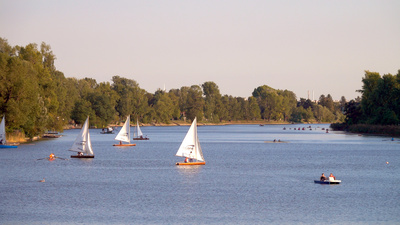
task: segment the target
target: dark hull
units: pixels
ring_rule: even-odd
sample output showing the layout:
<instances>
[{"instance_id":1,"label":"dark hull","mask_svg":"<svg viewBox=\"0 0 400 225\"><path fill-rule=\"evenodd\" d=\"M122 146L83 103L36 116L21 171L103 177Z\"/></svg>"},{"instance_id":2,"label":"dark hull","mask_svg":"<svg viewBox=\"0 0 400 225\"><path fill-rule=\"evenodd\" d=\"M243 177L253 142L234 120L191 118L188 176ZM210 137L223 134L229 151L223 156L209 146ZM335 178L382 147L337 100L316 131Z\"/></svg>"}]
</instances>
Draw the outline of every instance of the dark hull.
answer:
<instances>
[{"instance_id":1,"label":"dark hull","mask_svg":"<svg viewBox=\"0 0 400 225\"><path fill-rule=\"evenodd\" d=\"M314 183L323 184L339 184L342 182L339 180L335 180L331 181L327 180L322 181L320 180L314 180Z\"/></svg>"},{"instance_id":2,"label":"dark hull","mask_svg":"<svg viewBox=\"0 0 400 225\"><path fill-rule=\"evenodd\" d=\"M94 155L81 155L83 156L75 155L71 155L71 158L94 158Z\"/></svg>"},{"instance_id":3,"label":"dark hull","mask_svg":"<svg viewBox=\"0 0 400 225\"><path fill-rule=\"evenodd\" d=\"M149 138L133 138L133 140L149 140Z\"/></svg>"},{"instance_id":4,"label":"dark hull","mask_svg":"<svg viewBox=\"0 0 400 225\"><path fill-rule=\"evenodd\" d=\"M62 136L63 135L53 134L45 134L44 133L43 138L58 138Z\"/></svg>"}]
</instances>

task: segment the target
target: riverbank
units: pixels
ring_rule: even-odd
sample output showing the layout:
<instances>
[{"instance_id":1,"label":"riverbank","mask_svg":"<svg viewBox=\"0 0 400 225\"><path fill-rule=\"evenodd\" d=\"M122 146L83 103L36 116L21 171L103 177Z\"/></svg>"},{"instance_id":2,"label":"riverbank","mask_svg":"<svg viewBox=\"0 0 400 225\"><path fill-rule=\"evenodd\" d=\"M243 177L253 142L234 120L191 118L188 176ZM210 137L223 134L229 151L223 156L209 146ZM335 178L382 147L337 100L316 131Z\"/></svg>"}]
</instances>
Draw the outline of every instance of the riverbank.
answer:
<instances>
[{"instance_id":1,"label":"riverbank","mask_svg":"<svg viewBox=\"0 0 400 225\"><path fill-rule=\"evenodd\" d=\"M222 121L218 123L202 122L198 122L198 126L215 126L236 125L276 125L293 124L286 121L277 121L255 120L239 120L237 121ZM40 136L36 136L32 138L28 138L20 132L15 132L8 135L8 142L13 143L25 143L39 140L44 138L44 134ZM190 126L192 121L175 120L168 123L140 123L140 126ZM63 130L76 129L81 129L81 126L71 125L66 125ZM109 127L119 127L124 126L122 122L118 124L109 124ZM295 123L298 124L320 124L318 123ZM131 127L136 126L136 124L131 124Z\"/></svg>"},{"instance_id":2,"label":"riverbank","mask_svg":"<svg viewBox=\"0 0 400 225\"><path fill-rule=\"evenodd\" d=\"M254 120L241 120L237 121L222 121L218 123L206 122L199 121L197 122L198 126L211 126L230 125L258 125L279 124L291 124L291 123L283 121L274 121ZM141 127L142 126L189 126L191 125L191 121L174 120L169 123L139 123ZM122 124L115 124L109 126L121 126L124 124L120 123ZM131 126L137 125L135 124L131 124Z\"/></svg>"},{"instance_id":3,"label":"riverbank","mask_svg":"<svg viewBox=\"0 0 400 225\"><path fill-rule=\"evenodd\" d=\"M395 137L400 137L400 126L394 125L378 125L362 124L358 124L350 125L339 123L332 123L330 127L334 130L345 131L353 133L363 134L374 135L381 135Z\"/></svg>"}]
</instances>

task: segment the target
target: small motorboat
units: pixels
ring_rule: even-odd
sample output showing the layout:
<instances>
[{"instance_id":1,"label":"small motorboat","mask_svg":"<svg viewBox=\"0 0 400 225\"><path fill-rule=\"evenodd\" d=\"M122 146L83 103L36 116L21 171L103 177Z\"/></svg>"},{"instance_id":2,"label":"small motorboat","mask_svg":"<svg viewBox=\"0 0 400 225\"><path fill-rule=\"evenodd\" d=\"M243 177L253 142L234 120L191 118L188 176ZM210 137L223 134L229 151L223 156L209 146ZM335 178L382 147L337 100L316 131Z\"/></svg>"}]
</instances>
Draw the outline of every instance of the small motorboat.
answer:
<instances>
[{"instance_id":1,"label":"small motorboat","mask_svg":"<svg viewBox=\"0 0 400 225\"><path fill-rule=\"evenodd\" d=\"M329 179L321 180L314 180L314 183L323 184L340 184L341 182L341 180L335 180L335 178L331 177L327 178Z\"/></svg>"},{"instance_id":2,"label":"small motorboat","mask_svg":"<svg viewBox=\"0 0 400 225\"><path fill-rule=\"evenodd\" d=\"M104 134L114 134L114 129L111 127L106 127L108 128L103 128L101 132L99 133Z\"/></svg>"}]
</instances>

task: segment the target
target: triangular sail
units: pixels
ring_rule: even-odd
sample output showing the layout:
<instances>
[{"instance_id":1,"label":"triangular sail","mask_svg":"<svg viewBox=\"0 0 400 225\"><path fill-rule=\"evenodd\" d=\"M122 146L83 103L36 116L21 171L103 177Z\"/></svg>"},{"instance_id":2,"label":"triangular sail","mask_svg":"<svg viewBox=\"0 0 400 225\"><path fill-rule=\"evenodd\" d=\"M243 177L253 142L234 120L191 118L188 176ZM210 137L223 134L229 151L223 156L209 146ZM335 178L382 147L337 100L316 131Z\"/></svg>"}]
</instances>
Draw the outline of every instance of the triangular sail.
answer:
<instances>
[{"instance_id":1,"label":"triangular sail","mask_svg":"<svg viewBox=\"0 0 400 225\"><path fill-rule=\"evenodd\" d=\"M80 132L71 148L69 149L70 151L81 152L87 155L93 155L93 152L90 138L89 129L89 118L88 116Z\"/></svg>"},{"instance_id":2,"label":"triangular sail","mask_svg":"<svg viewBox=\"0 0 400 225\"><path fill-rule=\"evenodd\" d=\"M195 159L199 161L205 161L202 152L200 144L197 133L197 118L195 118L186 135L181 145L176 154L176 156L185 157L192 159Z\"/></svg>"},{"instance_id":3,"label":"triangular sail","mask_svg":"<svg viewBox=\"0 0 400 225\"><path fill-rule=\"evenodd\" d=\"M136 131L134 134L135 137L142 137L143 135L143 134L140 128L138 120L137 119L136 127L135 131Z\"/></svg>"},{"instance_id":4,"label":"triangular sail","mask_svg":"<svg viewBox=\"0 0 400 225\"><path fill-rule=\"evenodd\" d=\"M6 144L6 138L5 123L5 117L4 115L0 124L0 140L2 144Z\"/></svg>"},{"instance_id":5,"label":"triangular sail","mask_svg":"<svg viewBox=\"0 0 400 225\"><path fill-rule=\"evenodd\" d=\"M119 132L115 139L116 140L122 141L130 143L130 116L128 116L123 126Z\"/></svg>"}]
</instances>

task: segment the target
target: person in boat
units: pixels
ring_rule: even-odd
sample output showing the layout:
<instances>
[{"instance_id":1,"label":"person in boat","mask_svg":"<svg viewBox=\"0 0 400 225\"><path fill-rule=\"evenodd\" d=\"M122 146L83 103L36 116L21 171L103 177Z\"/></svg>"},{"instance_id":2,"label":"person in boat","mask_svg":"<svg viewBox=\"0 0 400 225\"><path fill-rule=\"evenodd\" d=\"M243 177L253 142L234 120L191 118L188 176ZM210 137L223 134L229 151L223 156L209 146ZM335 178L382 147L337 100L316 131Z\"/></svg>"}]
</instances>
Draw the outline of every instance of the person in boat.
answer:
<instances>
[{"instance_id":1,"label":"person in boat","mask_svg":"<svg viewBox=\"0 0 400 225\"><path fill-rule=\"evenodd\" d=\"M49 159L55 159L55 155L52 153L49 155Z\"/></svg>"},{"instance_id":2,"label":"person in boat","mask_svg":"<svg viewBox=\"0 0 400 225\"><path fill-rule=\"evenodd\" d=\"M321 181L325 181L326 180L326 176L324 174L323 172L320 178Z\"/></svg>"},{"instance_id":3,"label":"person in boat","mask_svg":"<svg viewBox=\"0 0 400 225\"><path fill-rule=\"evenodd\" d=\"M274 139L273 142L276 142L276 139Z\"/></svg>"},{"instance_id":4,"label":"person in boat","mask_svg":"<svg viewBox=\"0 0 400 225\"><path fill-rule=\"evenodd\" d=\"M186 157L184 161L186 163L190 162L189 161L189 158Z\"/></svg>"},{"instance_id":5,"label":"person in boat","mask_svg":"<svg viewBox=\"0 0 400 225\"><path fill-rule=\"evenodd\" d=\"M3 139L0 139L0 145L4 144L3 143Z\"/></svg>"},{"instance_id":6,"label":"person in boat","mask_svg":"<svg viewBox=\"0 0 400 225\"><path fill-rule=\"evenodd\" d=\"M329 177L332 177L334 181L335 179L336 181L336 178L331 172Z\"/></svg>"},{"instance_id":7,"label":"person in boat","mask_svg":"<svg viewBox=\"0 0 400 225\"><path fill-rule=\"evenodd\" d=\"M82 152L78 152L78 156L83 156L83 153Z\"/></svg>"}]
</instances>

